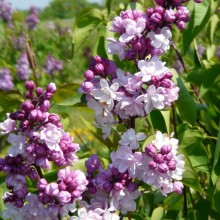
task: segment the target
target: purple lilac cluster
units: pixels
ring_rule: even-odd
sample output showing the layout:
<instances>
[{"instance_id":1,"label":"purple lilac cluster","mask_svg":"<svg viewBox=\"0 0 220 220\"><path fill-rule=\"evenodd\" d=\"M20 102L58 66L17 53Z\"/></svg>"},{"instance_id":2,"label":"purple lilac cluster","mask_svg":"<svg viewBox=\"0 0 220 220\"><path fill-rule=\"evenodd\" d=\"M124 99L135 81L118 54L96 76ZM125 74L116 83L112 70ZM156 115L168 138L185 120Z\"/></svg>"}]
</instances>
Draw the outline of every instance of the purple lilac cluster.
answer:
<instances>
[{"instance_id":1,"label":"purple lilac cluster","mask_svg":"<svg viewBox=\"0 0 220 220\"><path fill-rule=\"evenodd\" d=\"M115 213L118 209L123 214L130 212L134 212L136 209L136 203L134 200L141 196L141 192L138 190L139 186L145 183L155 188L160 190L163 195L167 196L168 193L174 192L178 194L182 194L183 185L180 181L184 170L184 166L183 155L177 155L178 140L172 137L157 131L155 139L150 144L145 147L145 152L137 151L140 147L139 142L145 140L146 136L142 133L135 133L134 129L129 129L124 133L123 133L119 142L119 147L117 151L111 153L112 164L108 165L107 169L103 168L97 155L91 155L90 157L85 163L87 170L87 175L86 177L88 181L87 190L84 194L84 200L87 202L83 204L84 208L83 212L86 213L98 215L97 210L98 209L102 210L99 215L96 219L105 220L106 213L110 212L113 219L120 219Z\"/></svg>"},{"instance_id":2,"label":"purple lilac cluster","mask_svg":"<svg viewBox=\"0 0 220 220\"><path fill-rule=\"evenodd\" d=\"M22 53L20 57L17 61L16 67L16 71L17 75L20 80L27 80L29 77L31 73L31 71L29 67L29 63L27 58L27 54L26 53Z\"/></svg>"},{"instance_id":3,"label":"purple lilac cluster","mask_svg":"<svg viewBox=\"0 0 220 220\"><path fill-rule=\"evenodd\" d=\"M28 26L29 29L32 30L36 29L37 25L39 21L38 16L38 11L36 7L34 6L32 6L29 11L28 16L26 18L26 22Z\"/></svg>"},{"instance_id":4,"label":"purple lilac cluster","mask_svg":"<svg viewBox=\"0 0 220 220\"><path fill-rule=\"evenodd\" d=\"M4 203L11 203L16 207L20 209L23 205L26 197L29 196L26 184L26 177L33 179L39 179L43 175L38 171L41 169L50 169L50 162L53 162L57 166L62 166L71 165L79 159L75 154L79 149L79 145L73 142L73 139L69 133L64 132L58 115L48 112L50 108L50 100L56 90L56 87L54 83L49 83L46 88L46 90L40 87L36 87L33 81L26 81L25 85L26 91L25 95L26 99L21 105L20 109L18 111L8 114L8 118L4 122L0 123L0 128L1 134L8 134L8 141L10 145L8 152L8 156L0 160L0 170L4 172L8 175L6 179L6 184L10 192L4 193ZM66 172L70 168L66 168L65 171L60 170L59 179L67 184L64 179L72 176L71 183L74 177L77 179L75 185L84 183L86 186L86 181L83 181L83 173L72 171ZM75 194L78 199L83 189L79 189ZM63 171L65 175L61 176ZM67 188L71 187L66 185ZM65 191L63 187L62 190Z\"/></svg>"},{"instance_id":5,"label":"purple lilac cluster","mask_svg":"<svg viewBox=\"0 0 220 220\"><path fill-rule=\"evenodd\" d=\"M58 174L58 178L56 182L49 183L48 184L46 179L40 179L37 184L37 187L39 191L39 201L43 204L47 206L53 206L58 216L58 212L61 217L63 217L67 215L69 211L74 213L75 209L75 202L80 200L82 197L82 193L86 190L86 186L88 182L85 175L82 171L78 170L71 170L70 167L67 167L64 169L59 170Z\"/></svg>"},{"instance_id":6,"label":"purple lilac cluster","mask_svg":"<svg viewBox=\"0 0 220 220\"><path fill-rule=\"evenodd\" d=\"M184 171L184 166L183 155L177 155L178 140L166 134L163 134L159 131L156 132L156 138L150 144L145 147L145 152L133 151L139 148L138 141L144 139L143 134L135 134L134 129L130 129L123 134L123 138L121 139L119 149L115 152L111 152L111 157L113 166L118 169L120 173L127 172L131 177L142 181L158 189L166 196L168 193L175 192L179 194L181 193L183 188L183 184L178 181L182 179L182 175Z\"/></svg>"},{"instance_id":7,"label":"purple lilac cluster","mask_svg":"<svg viewBox=\"0 0 220 220\"><path fill-rule=\"evenodd\" d=\"M45 66L44 64L44 68L43 70L48 74L52 76L53 76L55 72L61 73L61 72L63 68L62 61L55 59L52 55L48 55L46 59Z\"/></svg>"},{"instance_id":8,"label":"purple lilac cluster","mask_svg":"<svg viewBox=\"0 0 220 220\"><path fill-rule=\"evenodd\" d=\"M10 28L12 24L11 22L12 20L13 9L12 11L11 3L7 2L3 0L0 0L0 19L2 19L4 23L5 21Z\"/></svg>"},{"instance_id":9,"label":"purple lilac cluster","mask_svg":"<svg viewBox=\"0 0 220 220\"><path fill-rule=\"evenodd\" d=\"M1 68L0 71L0 90L12 90L14 88L13 79L11 75L10 74L10 70L6 68Z\"/></svg>"},{"instance_id":10,"label":"purple lilac cluster","mask_svg":"<svg viewBox=\"0 0 220 220\"><path fill-rule=\"evenodd\" d=\"M87 95L88 106L95 111L96 126L102 128L104 138L108 137L110 133L110 127L112 123L117 123L116 116L125 121L131 117L144 117L155 109L163 109L166 107L170 107L173 102L178 99L178 94L179 88L175 86L172 80L172 74L166 66L165 68L165 63L161 62L157 56L153 57L150 61L140 60L137 65L140 71L134 74L117 69L115 64L109 60L100 58L98 55L92 59L89 71L88 69L84 75L86 79L81 86L81 91Z\"/></svg>"},{"instance_id":11,"label":"purple lilac cluster","mask_svg":"<svg viewBox=\"0 0 220 220\"><path fill-rule=\"evenodd\" d=\"M25 49L26 45L26 38L24 34L23 34L19 36L12 36L12 42L14 49L21 51L23 51Z\"/></svg>"}]
</instances>

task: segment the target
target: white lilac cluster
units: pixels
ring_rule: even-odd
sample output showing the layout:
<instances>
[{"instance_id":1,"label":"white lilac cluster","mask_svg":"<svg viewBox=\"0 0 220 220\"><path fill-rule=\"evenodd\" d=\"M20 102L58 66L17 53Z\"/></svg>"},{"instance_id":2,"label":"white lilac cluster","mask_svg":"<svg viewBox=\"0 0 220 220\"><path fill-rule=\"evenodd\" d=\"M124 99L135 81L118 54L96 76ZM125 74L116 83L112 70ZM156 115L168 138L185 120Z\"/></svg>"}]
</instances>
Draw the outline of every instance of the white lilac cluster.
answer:
<instances>
[{"instance_id":1,"label":"white lilac cluster","mask_svg":"<svg viewBox=\"0 0 220 220\"><path fill-rule=\"evenodd\" d=\"M130 129L124 134L122 140L126 135L127 141L134 144L125 144L126 142L121 140L119 148L116 152L111 152L111 157L113 166L121 173L127 172L132 178L136 178L143 181L161 191L163 195L167 195L168 193L175 192L179 194L182 193L183 185L180 181L183 175L185 162L184 162L182 154L178 155L177 156L178 140L166 134L163 134L159 131L156 132L156 137L151 144L147 145L144 152L134 151L137 147L135 143L138 139L135 137L143 134L138 134L135 136L130 136L132 128ZM134 129L132 132L134 133Z\"/></svg>"}]
</instances>

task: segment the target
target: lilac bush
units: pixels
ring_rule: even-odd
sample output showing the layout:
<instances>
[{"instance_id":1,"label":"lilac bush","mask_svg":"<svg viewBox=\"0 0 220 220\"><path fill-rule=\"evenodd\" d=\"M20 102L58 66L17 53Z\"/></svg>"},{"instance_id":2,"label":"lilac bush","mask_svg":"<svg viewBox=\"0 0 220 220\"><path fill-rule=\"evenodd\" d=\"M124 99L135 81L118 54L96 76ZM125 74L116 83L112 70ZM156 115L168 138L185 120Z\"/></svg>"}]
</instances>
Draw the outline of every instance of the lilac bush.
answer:
<instances>
[{"instance_id":1,"label":"lilac bush","mask_svg":"<svg viewBox=\"0 0 220 220\"><path fill-rule=\"evenodd\" d=\"M26 18L26 22L28 26L29 29L32 30L36 29L37 25L39 21L38 17L39 15L37 8L34 6L33 6L29 9L29 13L27 17Z\"/></svg>"},{"instance_id":2,"label":"lilac bush","mask_svg":"<svg viewBox=\"0 0 220 220\"><path fill-rule=\"evenodd\" d=\"M12 90L14 88L13 79L11 75L10 74L10 70L6 68L1 68L0 71L0 90Z\"/></svg>"}]
</instances>

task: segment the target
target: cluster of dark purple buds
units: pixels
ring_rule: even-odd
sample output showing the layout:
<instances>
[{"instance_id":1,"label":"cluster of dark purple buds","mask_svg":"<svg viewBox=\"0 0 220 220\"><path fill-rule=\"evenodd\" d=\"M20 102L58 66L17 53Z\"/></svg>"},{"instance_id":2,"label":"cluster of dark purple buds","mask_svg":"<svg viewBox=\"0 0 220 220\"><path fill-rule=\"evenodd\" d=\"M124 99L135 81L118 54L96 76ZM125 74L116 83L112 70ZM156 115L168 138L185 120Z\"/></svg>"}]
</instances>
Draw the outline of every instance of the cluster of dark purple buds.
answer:
<instances>
[{"instance_id":1,"label":"cluster of dark purple buds","mask_svg":"<svg viewBox=\"0 0 220 220\"><path fill-rule=\"evenodd\" d=\"M82 88L85 93L90 92L93 88L94 86L92 85L97 83L97 77L104 77L115 78L116 76L115 71L116 73L116 64L112 61L101 57L97 55L91 58L90 63L89 69L86 72L85 70L84 76L86 80L82 83Z\"/></svg>"},{"instance_id":2,"label":"cluster of dark purple buds","mask_svg":"<svg viewBox=\"0 0 220 220\"><path fill-rule=\"evenodd\" d=\"M12 191L5 194L4 201L13 203L16 207L20 207L23 205L24 199L28 192L27 190L25 177L32 179L38 179L41 174L40 169L50 169L50 161L55 163L58 166L72 165L78 158L75 154L79 149L79 145L74 143L72 138L69 133L65 133L60 122L60 116L48 112L50 108L50 100L56 90L56 87L54 83L49 83L46 88L46 90L40 87L36 87L33 81L26 81L25 85L26 91L25 95L26 99L21 105L21 107L17 112L10 113L9 117L5 122L1 123L2 134L6 134L9 133L8 141L11 145L8 156L4 159L0 159L0 169L8 175L6 181L8 189Z\"/></svg>"},{"instance_id":3,"label":"cluster of dark purple buds","mask_svg":"<svg viewBox=\"0 0 220 220\"><path fill-rule=\"evenodd\" d=\"M62 61L55 59L52 55L48 55L46 59L46 60L43 70L48 74L52 76L53 76L55 72L61 73L61 72L63 68Z\"/></svg>"},{"instance_id":4,"label":"cluster of dark purple buds","mask_svg":"<svg viewBox=\"0 0 220 220\"><path fill-rule=\"evenodd\" d=\"M5 0L0 0L0 19L1 19L5 22L6 22L9 27L11 26L12 17L13 11L10 3L8 2L3 1Z\"/></svg>"},{"instance_id":5,"label":"cluster of dark purple buds","mask_svg":"<svg viewBox=\"0 0 220 220\"><path fill-rule=\"evenodd\" d=\"M111 193L109 192L115 191L117 192L125 188L130 192L132 192L136 190L138 186L136 183L132 182L133 179L130 176L127 171L123 173L121 173L115 168L111 165L109 165L107 169L103 169L103 168L97 155L91 155L89 159L85 162L85 165L87 169L87 179L89 183L88 184L88 193L89 195L93 195L98 192L102 191L106 193Z\"/></svg>"},{"instance_id":6,"label":"cluster of dark purple buds","mask_svg":"<svg viewBox=\"0 0 220 220\"><path fill-rule=\"evenodd\" d=\"M10 70L6 68L2 68L1 70L0 68L0 90L12 90L14 88L13 79L11 75L10 74Z\"/></svg>"},{"instance_id":7,"label":"cluster of dark purple buds","mask_svg":"<svg viewBox=\"0 0 220 220\"><path fill-rule=\"evenodd\" d=\"M29 64L26 53L23 53L17 61L16 68L17 75L20 80L27 80L29 77L31 73L31 71L29 67Z\"/></svg>"},{"instance_id":8,"label":"cluster of dark purple buds","mask_svg":"<svg viewBox=\"0 0 220 220\"><path fill-rule=\"evenodd\" d=\"M25 197L27 196L28 192L28 190L26 184L26 176L33 180L35 180L39 178L38 173L37 173L35 168L29 163L28 164L21 155L19 155L14 157L8 156L7 156L3 159L4 158L0 158L0 171L1 171L7 174L6 180L5 180L7 188L12 191L7 193L6 193L4 197L4 201L5 203L9 202L14 204L15 206L19 208L23 206Z\"/></svg>"},{"instance_id":9,"label":"cluster of dark purple buds","mask_svg":"<svg viewBox=\"0 0 220 220\"><path fill-rule=\"evenodd\" d=\"M150 144L146 146L145 151L146 155L152 159L148 164L150 169L156 169L161 173L166 173L169 171L174 171L176 168L176 164L175 160L172 160L173 157L171 153L171 147L167 145L162 146L161 150L158 152L156 148L153 144Z\"/></svg>"},{"instance_id":10,"label":"cluster of dark purple buds","mask_svg":"<svg viewBox=\"0 0 220 220\"><path fill-rule=\"evenodd\" d=\"M29 13L27 17L26 18L26 22L28 26L29 29L32 30L36 29L37 25L39 21L38 16L38 11L36 7L32 6L29 11Z\"/></svg>"}]
</instances>

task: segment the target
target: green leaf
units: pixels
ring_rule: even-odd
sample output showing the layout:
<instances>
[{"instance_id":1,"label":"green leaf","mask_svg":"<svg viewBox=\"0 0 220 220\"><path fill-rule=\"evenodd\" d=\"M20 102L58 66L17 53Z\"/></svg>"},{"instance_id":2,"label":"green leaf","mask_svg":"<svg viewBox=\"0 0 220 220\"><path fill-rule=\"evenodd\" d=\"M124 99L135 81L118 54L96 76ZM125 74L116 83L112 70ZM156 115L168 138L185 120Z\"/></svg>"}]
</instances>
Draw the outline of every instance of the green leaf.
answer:
<instances>
[{"instance_id":1,"label":"green leaf","mask_svg":"<svg viewBox=\"0 0 220 220\"><path fill-rule=\"evenodd\" d=\"M211 11L210 2L210 0L204 0L202 3L198 4L192 1L188 4L189 8L193 9L190 17L190 21L186 29L183 34L183 46L184 52L185 54L193 40L199 33L202 30L209 19Z\"/></svg>"},{"instance_id":2,"label":"green leaf","mask_svg":"<svg viewBox=\"0 0 220 220\"><path fill-rule=\"evenodd\" d=\"M66 87L58 88L56 92L53 96L53 101L55 101L56 105L66 106L70 106L77 105L85 103L84 102L82 98L82 95L78 92L77 91L77 87L78 89L79 85L75 84L72 89L68 87Z\"/></svg>"},{"instance_id":3,"label":"green leaf","mask_svg":"<svg viewBox=\"0 0 220 220\"><path fill-rule=\"evenodd\" d=\"M187 121L188 122L192 124L194 124L196 120L196 104L193 98L189 93L185 86L180 78L177 78L177 84L180 89L179 93L179 97L177 101L176 100L176 104L178 108L178 110L182 119Z\"/></svg>"},{"instance_id":4,"label":"green leaf","mask_svg":"<svg viewBox=\"0 0 220 220\"><path fill-rule=\"evenodd\" d=\"M213 14L210 19L209 24L207 30L207 34L209 41L210 44L214 43L213 42L213 40L216 28L219 21L219 19L217 15L215 14Z\"/></svg>"},{"instance_id":5,"label":"green leaf","mask_svg":"<svg viewBox=\"0 0 220 220\"><path fill-rule=\"evenodd\" d=\"M162 220L164 215L164 211L163 207L158 207L154 209L151 217L151 220Z\"/></svg>"},{"instance_id":6,"label":"green leaf","mask_svg":"<svg viewBox=\"0 0 220 220\"><path fill-rule=\"evenodd\" d=\"M2 212L5 208L4 203L2 198L0 201L0 213L2 213ZM2 188L0 186L0 195L1 199L4 194L4 192Z\"/></svg>"},{"instance_id":7,"label":"green leaf","mask_svg":"<svg viewBox=\"0 0 220 220\"><path fill-rule=\"evenodd\" d=\"M220 64L217 64L213 65L209 68L203 71L203 77L204 75L202 82L202 83L199 94L200 97L204 96L211 87L212 89L212 86L215 80L219 75L220 71Z\"/></svg>"},{"instance_id":8,"label":"green leaf","mask_svg":"<svg viewBox=\"0 0 220 220\"><path fill-rule=\"evenodd\" d=\"M167 133L167 129L165 120L161 112L156 110L153 111L147 116L149 119L151 125L154 129L156 132L156 130L160 130L163 133Z\"/></svg>"},{"instance_id":9,"label":"green leaf","mask_svg":"<svg viewBox=\"0 0 220 220\"><path fill-rule=\"evenodd\" d=\"M101 131L96 128L90 123L87 121L82 117L81 118L81 119L86 126L95 137L102 143L106 146L110 148L111 150L114 146L111 140L108 138L104 140L102 136Z\"/></svg>"},{"instance_id":10,"label":"green leaf","mask_svg":"<svg viewBox=\"0 0 220 220\"><path fill-rule=\"evenodd\" d=\"M111 10L111 8L112 0L106 0L106 7L108 12L108 16L110 14Z\"/></svg>"},{"instance_id":11,"label":"green leaf","mask_svg":"<svg viewBox=\"0 0 220 220\"><path fill-rule=\"evenodd\" d=\"M22 102L23 101L23 97L22 96L19 92L15 91L0 91L0 110L1 108L0 112L4 113L11 112L18 108Z\"/></svg>"},{"instance_id":12,"label":"green leaf","mask_svg":"<svg viewBox=\"0 0 220 220\"><path fill-rule=\"evenodd\" d=\"M103 24L104 20L105 17L103 12L100 10L96 8L87 8L83 10L82 10L77 17L74 23L73 34L73 45L74 51L77 51L87 39L93 31L98 29L99 25Z\"/></svg>"},{"instance_id":13,"label":"green leaf","mask_svg":"<svg viewBox=\"0 0 220 220\"><path fill-rule=\"evenodd\" d=\"M220 174L220 163L219 165L220 161L219 157L220 153L220 131L219 129L217 142L216 144L214 158L213 162L212 171L211 178L212 176L213 185L215 185L218 179L218 177Z\"/></svg>"},{"instance_id":14,"label":"green leaf","mask_svg":"<svg viewBox=\"0 0 220 220\"><path fill-rule=\"evenodd\" d=\"M209 217L211 209L211 205L209 201L206 199L202 199L198 201L195 206L195 210L197 210L196 215L196 216L198 220L207 220Z\"/></svg>"},{"instance_id":15,"label":"green leaf","mask_svg":"<svg viewBox=\"0 0 220 220\"><path fill-rule=\"evenodd\" d=\"M185 185L190 187L197 191L201 192L202 190L199 182L197 173L196 172L192 166L190 161L186 154L185 155L184 159L185 163L185 170L183 174L183 176L182 183L185 184Z\"/></svg>"}]
</instances>

